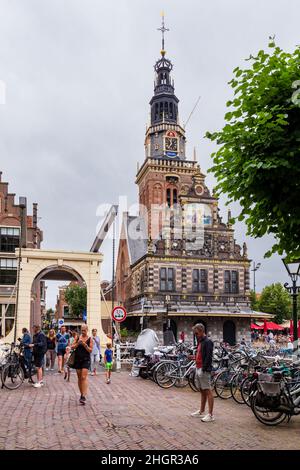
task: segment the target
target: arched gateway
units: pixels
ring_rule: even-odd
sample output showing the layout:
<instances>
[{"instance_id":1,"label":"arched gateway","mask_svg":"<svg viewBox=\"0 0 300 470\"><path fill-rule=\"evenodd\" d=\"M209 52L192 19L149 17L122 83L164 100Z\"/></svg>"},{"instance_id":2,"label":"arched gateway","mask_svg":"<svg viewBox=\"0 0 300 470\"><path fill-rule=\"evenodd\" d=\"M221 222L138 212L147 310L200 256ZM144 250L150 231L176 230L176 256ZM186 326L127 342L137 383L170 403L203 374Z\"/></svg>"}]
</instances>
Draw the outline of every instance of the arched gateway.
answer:
<instances>
[{"instance_id":1,"label":"arched gateway","mask_svg":"<svg viewBox=\"0 0 300 470\"><path fill-rule=\"evenodd\" d=\"M17 337L21 336L21 331L23 327L31 329L32 323L40 320L37 315L38 309L33 294L41 279L53 279L57 280L61 279L68 280L76 279L82 285L86 285L87 289L87 323L90 330L96 327L103 346L108 339L102 329L101 316L100 275L101 262L103 258L102 254L87 252L76 252L58 251L34 249L22 249L20 277L19 296L16 325L5 339L8 342L13 341L14 337L14 328L17 327ZM16 254L18 257L18 250Z\"/></svg>"}]
</instances>

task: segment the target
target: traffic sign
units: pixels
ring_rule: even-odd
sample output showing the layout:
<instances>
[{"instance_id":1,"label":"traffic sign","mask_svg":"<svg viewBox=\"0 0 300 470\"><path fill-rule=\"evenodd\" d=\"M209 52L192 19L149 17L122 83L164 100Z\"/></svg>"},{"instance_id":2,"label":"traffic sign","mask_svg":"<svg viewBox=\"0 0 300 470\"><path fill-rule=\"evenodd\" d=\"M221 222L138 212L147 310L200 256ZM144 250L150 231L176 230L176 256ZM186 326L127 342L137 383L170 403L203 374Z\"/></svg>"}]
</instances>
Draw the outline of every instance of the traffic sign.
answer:
<instances>
[{"instance_id":1,"label":"traffic sign","mask_svg":"<svg viewBox=\"0 0 300 470\"><path fill-rule=\"evenodd\" d=\"M63 326L64 324L64 319L59 319L58 322L58 326L59 328Z\"/></svg>"},{"instance_id":2,"label":"traffic sign","mask_svg":"<svg viewBox=\"0 0 300 470\"><path fill-rule=\"evenodd\" d=\"M126 319L127 313L124 307L120 306L118 306L114 308L112 312L112 317L114 321L118 322L122 322Z\"/></svg>"}]
</instances>

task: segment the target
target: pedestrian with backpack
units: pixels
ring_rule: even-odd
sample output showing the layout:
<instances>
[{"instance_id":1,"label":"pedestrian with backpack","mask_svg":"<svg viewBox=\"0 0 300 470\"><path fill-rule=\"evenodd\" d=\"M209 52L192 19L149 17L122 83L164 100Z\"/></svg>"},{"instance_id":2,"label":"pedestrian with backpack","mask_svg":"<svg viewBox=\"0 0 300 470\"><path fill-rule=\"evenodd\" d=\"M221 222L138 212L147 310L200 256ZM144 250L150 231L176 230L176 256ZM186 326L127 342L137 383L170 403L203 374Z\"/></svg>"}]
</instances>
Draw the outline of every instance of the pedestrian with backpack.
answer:
<instances>
[{"instance_id":1,"label":"pedestrian with backpack","mask_svg":"<svg viewBox=\"0 0 300 470\"><path fill-rule=\"evenodd\" d=\"M57 345L58 368L58 373L62 373L64 368L64 357L66 353L66 349L68 345L69 347L70 341L70 334L66 332L66 328L63 324L60 329L60 332L56 335Z\"/></svg>"},{"instance_id":2,"label":"pedestrian with backpack","mask_svg":"<svg viewBox=\"0 0 300 470\"><path fill-rule=\"evenodd\" d=\"M34 325L33 328L34 335L33 336L33 343L29 346L33 348L33 352L34 364L37 370L37 382L32 385L36 388L40 388L44 385L43 378L43 374L44 358L47 351L47 339L44 333L41 329L40 325Z\"/></svg>"}]
</instances>

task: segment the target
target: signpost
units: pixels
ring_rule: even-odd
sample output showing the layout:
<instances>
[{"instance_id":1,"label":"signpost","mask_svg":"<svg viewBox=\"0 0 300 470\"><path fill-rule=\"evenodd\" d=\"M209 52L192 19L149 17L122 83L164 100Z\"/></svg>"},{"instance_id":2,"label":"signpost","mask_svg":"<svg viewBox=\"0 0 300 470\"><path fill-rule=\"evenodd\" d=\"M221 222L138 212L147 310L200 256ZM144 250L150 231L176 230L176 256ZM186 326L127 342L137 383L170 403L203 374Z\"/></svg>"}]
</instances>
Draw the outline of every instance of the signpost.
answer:
<instances>
[{"instance_id":1,"label":"signpost","mask_svg":"<svg viewBox=\"0 0 300 470\"><path fill-rule=\"evenodd\" d=\"M64 319L58 319L58 329L60 329L64 324Z\"/></svg>"},{"instance_id":2,"label":"signpost","mask_svg":"<svg viewBox=\"0 0 300 470\"><path fill-rule=\"evenodd\" d=\"M112 318L114 322L120 323L124 321L126 319L127 313L125 308L121 306L117 306L113 308L112 313ZM116 371L120 373L121 367L121 358L120 343L120 339L119 339L115 342L116 344Z\"/></svg>"},{"instance_id":3,"label":"signpost","mask_svg":"<svg viewBox=\"0 0 300 470\"><path fill-rule=\"evenodd\" d=\"M113 320L119 323L123 322L126 318L127 317L127 313L124 307L118 306L114 308L112 312L112 316Z\"/></svg>"}]
</instances>

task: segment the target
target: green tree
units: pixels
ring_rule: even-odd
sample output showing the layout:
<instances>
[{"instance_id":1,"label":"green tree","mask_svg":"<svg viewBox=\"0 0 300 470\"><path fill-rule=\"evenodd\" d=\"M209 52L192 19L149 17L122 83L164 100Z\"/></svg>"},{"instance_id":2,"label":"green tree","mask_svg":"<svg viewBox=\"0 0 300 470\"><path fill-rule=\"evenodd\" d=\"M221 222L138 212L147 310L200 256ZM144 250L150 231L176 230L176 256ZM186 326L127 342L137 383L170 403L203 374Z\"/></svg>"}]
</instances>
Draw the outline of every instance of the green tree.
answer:
<instances>
[{"instance_id":1,"label":"green tree","mask_svg":"<svg viewBox=\"0 0 300 470\"><path fill-rule=\"evenodd\" d=\"M69 306L71 312L74 317L78 317L82 316L83 311L86 310L87 304L87 291L86 287L81 287L76 284L72 284L67 287L64 295L65 299Z\"/></svg>"},{"instance_id":2,"label":"green tree","mask_svg":"<svg viewBox=\"0 0 300 470\"><path fill-rule=\"evenodd\" d=\"M258 306L260 311L274 315L274 321L281 324L283 320L291 317L291 300L290 296L283 286L279 283L275 283L265 287L262 291L259 301Z\"/></svg>"},{"instance_id":3,"label":"green tree","mask_svg":"<svg viewBox=\"0 0 300 470\"><path fill-rule=\"evenodd\" d=\"M47 332L48 331L49 331L52 319L53 319L54 313L53 309L52 308L48 308L50 309L47 309L45 314L42 318L42 329Z\"/></svg>"},{"instance_id":4,"label":"green tree","mask_svg":"<svg viewBox=\"0 0 300 470\"><path fill-rule=\"evenodd\" d=\"M239 201L241 209L237 219L247 224L247 234L258 238L271 233L275 238L275 243L265 256L269 256L273 253L286 254L291 257L300 257L300 83L300 46L291 53L285 52L270 39L268 53L261 49L256 56L248 59L249 67L244 69L238 67L233 70L234 77L229 83L233 90L233 98L227 102L228 111L225 116L226 124L221 131L205 134L210 139L220 146L212 156L214 164L210 170L217 179L216 194L224 192L228 195L227 205L233 201Z\"/></svg>"}]
</instances>

